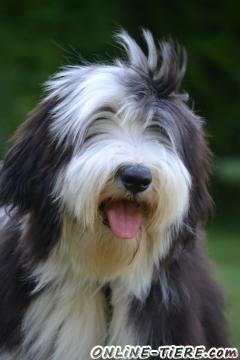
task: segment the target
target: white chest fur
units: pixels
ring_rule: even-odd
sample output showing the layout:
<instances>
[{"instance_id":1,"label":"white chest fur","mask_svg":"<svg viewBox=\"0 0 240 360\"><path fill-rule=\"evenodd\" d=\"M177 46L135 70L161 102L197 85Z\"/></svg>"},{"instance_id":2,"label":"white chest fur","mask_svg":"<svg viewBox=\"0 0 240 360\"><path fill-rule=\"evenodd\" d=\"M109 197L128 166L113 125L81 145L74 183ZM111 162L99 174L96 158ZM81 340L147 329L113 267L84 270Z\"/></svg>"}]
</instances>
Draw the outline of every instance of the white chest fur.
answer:
<instances>
[{"instance_id":1,"label":"white chest fur","mask_svg":"<svg viewBox=\"0 0 240 360\"><path fill-rule=\"evenodd\" d=\"M64 360L68 359L75 360L90 360L90 351L96 345L102 345L113 344L117 345L135 344L136 340L133 332L128 322L128 308L129 304L126 297L120 294L121 291L116 282L113 284L112 295L112 302L113 312L110 323L108 323L108 311L105 297L103 291L97 288L94 290L85 286L77 285L73 279L66 278L64 283L54 285L50 283L48 288L43 289L41 294L37 296L26 313L23 324L24 342L18 355L17 359L32 360Z\"/></svg>"},{"instance_id":2,"label":"white chest fur","mask_svg":"<svg viewBox=\"0 0 240 360\"><path fill-rule=\"evenodd\" d=\"M107 331L107 323L106 319L104 297L101 292L95 293L75 287L71 281L60 288L45 289L41 295L35 300L27 312L23 323L24 341L22 352L24 359L44 360L48 359L55 360L63 360L67 359L76 360L86 360L90 358L89 354L92 347L97 344L104 344Z\"/></svg>"}]
</instances>

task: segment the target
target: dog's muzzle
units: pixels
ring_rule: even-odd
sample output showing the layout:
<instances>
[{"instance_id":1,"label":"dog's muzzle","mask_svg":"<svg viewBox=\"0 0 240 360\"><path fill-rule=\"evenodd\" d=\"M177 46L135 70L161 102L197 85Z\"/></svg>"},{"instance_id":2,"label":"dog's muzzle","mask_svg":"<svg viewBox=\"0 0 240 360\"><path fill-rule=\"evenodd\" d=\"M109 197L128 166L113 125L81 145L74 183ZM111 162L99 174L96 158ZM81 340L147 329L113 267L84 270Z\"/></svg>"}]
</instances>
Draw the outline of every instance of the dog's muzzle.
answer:
<instances>
[{"instance_id":1,"label":"dog's muzzle","mask_svg":"<svg viewBox=\"0 0 240 360\"><path fill-rule=\"evenodd\" d=\"M117 199L113 199L109 198L104 200L100 205L100 209L103 216L103 223L109 227L113 234L115 236L121 239L131 239L136 237L140 229L142 218L142 212L141 205L135 195L146 190L152 182L152 175L150 171L147 167L137 164L127 164L120 167L116 173L116 177L122 184L127 191L133 195L129 198L124 197Z\"/></svg>"}]
</instances>

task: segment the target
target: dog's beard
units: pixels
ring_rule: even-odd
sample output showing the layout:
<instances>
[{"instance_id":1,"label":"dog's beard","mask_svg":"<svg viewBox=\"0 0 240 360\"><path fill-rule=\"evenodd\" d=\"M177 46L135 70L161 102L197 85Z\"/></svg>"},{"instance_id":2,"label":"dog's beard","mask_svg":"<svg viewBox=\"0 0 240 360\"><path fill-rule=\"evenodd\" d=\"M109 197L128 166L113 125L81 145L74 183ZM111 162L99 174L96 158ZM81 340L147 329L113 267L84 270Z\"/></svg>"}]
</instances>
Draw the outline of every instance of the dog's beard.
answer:
<instances>
[{"instance_id":1,"label":"dog's beard","mask_svg":"<svg viewBox=\"0 0 240 360\"><path fill-rule=\"evenodd\" d=\"M112 193L113 188L111 187L104 190L97 202L97 215L91 225L87 226L78 219L70 215L65 216L61 241L59 245L59 253L70 263L75 273L84 272L87 277L105 282L133 271L137 268L140 263L147 262L152 263L158 260L159 246L161 246L162 252L167 251L169 238L167 238L166 233L168 226L166 222L166 210L164 207L166 194L162 193L161 203L155 194L131 196L129 194L125 194L120 197L118 192Z\"/></svg>"},{"instance_id":2,"label":"dog's beard","mask_svg":"<svg viewBox=\"0 0 240 360\"><path fill-rule=\"evenodd\" d=\"M130 239L122 239L114 235L109 227L104 224L99 217L95 223L94 228L83 229L80 223L74 219L69 217L65 217L63 227L62 238L58 249L62 256L72 265L74 272L78 273L79 271L84 272L86 276L98 280L107 280L112 279L121 274L128 272L130 268L134 267L139 258L146 252L146 241L147 233L143 222L136 235Z\"/></svg>"},{"instance_id":3,"label":"dog's beard","mask_svg":"<svg viewBox=\"0 0 240 360\"><path fill-rule=\"evenodd\" d=\"M103 209L102 203L98 204L97 216L91 226L87 226L78 219L71 215L66 215L63 222L63 228L61 240L58 246L58 250L65 263L71 264L72 270L77 274L84 273L86 277L95 280L102 282L113 280L119 276L123 276L135 271L145 262L151 264L157 263L161 257L165 256L169 251L171 243L171 230L175 228L171 224L171 220L166 207L166 202L163 193L160 201L149 203L138 200L123 198L116 200L111 200L106 204L107 210ZM114 216L110 212L115 212ZM125 228L126 221L128 223ZM117 218L120 215L121 219Z\"/></svg>"}]
</instances>

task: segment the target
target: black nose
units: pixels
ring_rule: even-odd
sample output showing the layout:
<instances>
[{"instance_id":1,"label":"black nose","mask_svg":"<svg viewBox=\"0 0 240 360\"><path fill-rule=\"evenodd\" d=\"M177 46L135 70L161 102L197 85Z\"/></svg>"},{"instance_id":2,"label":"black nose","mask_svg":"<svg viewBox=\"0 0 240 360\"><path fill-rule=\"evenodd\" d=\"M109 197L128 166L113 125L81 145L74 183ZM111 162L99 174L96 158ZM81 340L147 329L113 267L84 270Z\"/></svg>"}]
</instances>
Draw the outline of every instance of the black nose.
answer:
<instances>
[{"instance_id":1,"label":"black nose","mask_svg":"<svg viewBox=\"0 0 240 360\"><path fill-rule=\"evenodd\" d=\"M118 176L119 176L125 188L133 193L137 193L146 190L149 186L152 180L152 176L150 171L147 167L137 164L138 165L133 164L129 164L121 167L118 172Z\"/></svg>"}]
</instances>

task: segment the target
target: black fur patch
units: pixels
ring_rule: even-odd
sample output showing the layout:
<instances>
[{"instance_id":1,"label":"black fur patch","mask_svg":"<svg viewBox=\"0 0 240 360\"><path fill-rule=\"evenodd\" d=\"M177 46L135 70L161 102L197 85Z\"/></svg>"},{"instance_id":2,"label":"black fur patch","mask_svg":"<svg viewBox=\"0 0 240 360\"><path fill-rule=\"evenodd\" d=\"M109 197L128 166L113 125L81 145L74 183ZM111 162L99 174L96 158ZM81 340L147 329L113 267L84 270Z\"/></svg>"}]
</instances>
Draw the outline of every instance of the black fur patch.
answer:
<instances>
[{"instance_id":1,"label":"black fur patch","mask_svg":"<svg viewBox=\"0 0 240 360\"><path fill-rule=\"evenodd\" d=\"M229 346L228 337L226 331L226 326L222 310L222 296L217 286L209 275L209 266L204 254L200 246L196 245L190 249L178 249L178 254L172 254L171 260L162 264L161 271L155 279L152 285L151 290L146 300L142 302L136 299L132 300L129 323L134 324L137 333L145 346L146 343L154 348L164 345L205 345L207 348L221 346Z\"/></svg>"},{"instance_id":2,"label":"black fur patch","mask_svg":"<svg viewBox=\"0 0 240 360\"><path fill-rule=\"evenodd\" d=\"M58 151L50 132L51 117L50 112L55 103L44 101L30 115L26 122L20 127L15 136L15 144L8 152L2 164L0 172L0 206L4 206L10 215L8 223L2 230L0 234L0 313L1 324L0 331L0 344L10 348L16 346L21 340L20 326L22 318L31 300L31 291L34 286L33 281L28 278L37 262L47 256L59 237L61 229L61 214L58 204L52 201L51 195L56 174L71 156L71 150ZM23 227L20 223L26 220Z\"/></svg>"},{"instance_id":3,"label":"black fur patch","mask_svg":"<svg viewBox=\"0 0 240 360\"><path fill-rule=\"evenodd\" d=\"M45 101L40 104L30 115L26 122L20 127L15 136L15 144L8 152L4 160L0 175L0 205L15 208L18 213L22 215L29 213L28 227L25 231L25 235L22 241L25 242L26 247L33 258L39 260L48 255L49 252L59 237L61 225L61 215L58 204L52 198L52 193L55 179L59 171L70 158L72 153L72 149L59 150L50 132L51 118L51 110L56 103L52 101Z\"/></svg>"},{"instance_id":4,"label":"black fur patch","mask_svg":"<svg viewBox=\"0 0 240 360\"><path fill-rule=\"evenodd\" d=\"M34 287L34 282L28 278L29 271L23 257L23 250L18 242L21 235L21 223L16 217L14 220L9 222L2 230L0 233L1 246L0 247L0 299L0 317L1 321L0 332L0 347L4 346L7 348L11 348L17 345L21 339L20 331L21 321L26 309L29 304L31 298L30 293Z\"/></svg>"}]
</instances>

